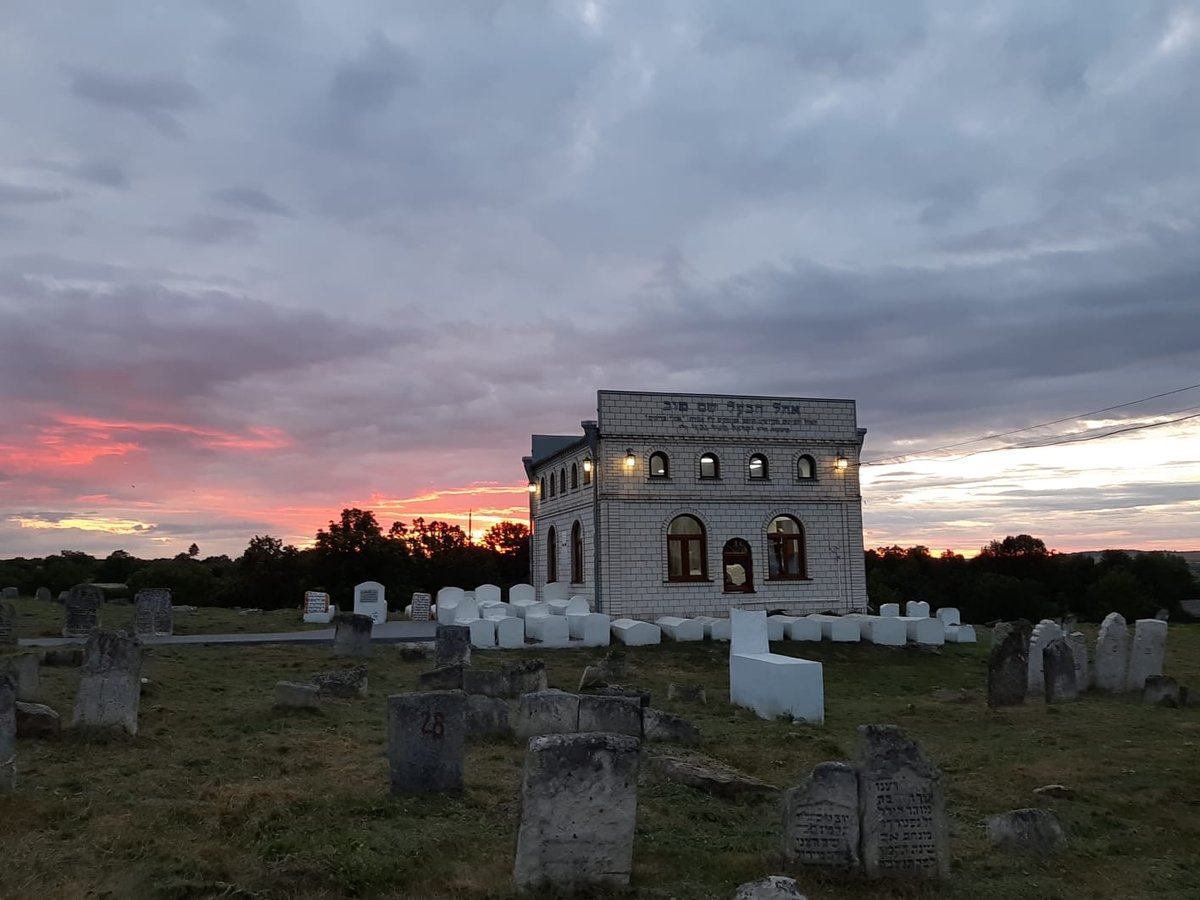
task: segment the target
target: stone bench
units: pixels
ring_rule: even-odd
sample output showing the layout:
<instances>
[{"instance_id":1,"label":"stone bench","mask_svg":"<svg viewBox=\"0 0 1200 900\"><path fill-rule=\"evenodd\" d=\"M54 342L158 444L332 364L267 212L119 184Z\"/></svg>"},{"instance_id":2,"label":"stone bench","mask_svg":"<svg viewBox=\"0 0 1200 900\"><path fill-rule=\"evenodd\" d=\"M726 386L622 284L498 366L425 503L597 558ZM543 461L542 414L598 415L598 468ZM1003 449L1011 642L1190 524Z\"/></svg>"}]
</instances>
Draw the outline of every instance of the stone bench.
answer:
<instances>
[{"instance_id":1,"label":"stone bench","mask_svg":"<svg viewBox=\"0 0 1200 900\"><path fill-rule=\"evenodd\" d=\"M824 722L823 671L821 663L769 652L769 634L766 612L731 609L730 698L732 703L751 709L761 718L768 719L784 714L810 722Z\"/></svg>"}]
</instances>

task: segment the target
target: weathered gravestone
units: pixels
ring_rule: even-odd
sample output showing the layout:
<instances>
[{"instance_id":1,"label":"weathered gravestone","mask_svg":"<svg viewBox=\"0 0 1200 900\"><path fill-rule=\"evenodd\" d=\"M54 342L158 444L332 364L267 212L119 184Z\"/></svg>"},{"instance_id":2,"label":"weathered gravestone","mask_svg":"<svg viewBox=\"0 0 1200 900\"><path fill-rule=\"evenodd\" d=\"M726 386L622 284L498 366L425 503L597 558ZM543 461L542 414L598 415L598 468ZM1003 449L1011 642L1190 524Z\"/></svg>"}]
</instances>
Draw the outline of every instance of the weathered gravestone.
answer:
<instances>
[{"instance_id":1,"label":"weathered gravestone","mask_svg":"<svg viewBox=\"0 0 1200 900\"><path fill-rule=\"evenodd\" d=\"M412 600L410 610L410 620L413 621L425 622L430 620L432 598L429 593L417 592L412 595Z\"/></svg>"},{"instance_id":2,"label":"weathered gravestone","mask_svg":"<svg viewBox=\"0 0 1200 900\"><path fill-rule=\"evenodd\" d=\"M842 868L858 868L860 861L858 852L860 835L858 775L852 766L837 762L826 762L816 766L804 784L785 793L783 800L783 851L785 858L794 863Z\"/></svg>"},{"instance_id":3,"label":"weathered gravestone","mask_svg":"<svg viewBox=\"0 0 1200 900\"><path fill-rule=\"evenodd\" d=\"M374 623L371 617L354 613L340 613L334 617L335 627L333 646L333 656L338 657L367 657L370 652L372 628Z\"/></svg>"},{"instance_id":4,"label":"weathered gravestone","mask_svg":"<svg viewBox=\"0 0 1200 900\"><path fill-rule=\"evenodd\" d=\"M35 594L35 599L44 602L49 602L53 599L51 591L48 587L39 587Z\"/></svg>"},{"instance_id":5,"label":"weathered gravestone","mask_svg":"<svg viewBox=\"0 0 1200 900\"><path fill-rule=\"evenodd\" d=\"M1058 852L1067 846L1066 834L1054 812L1042 809L1026 808L995 815L985 820L986 835L989 843L1002 849L1029 855L1044 855Z\"/></svg>"},{"instance_id":6,"label":"weathered gravestone","mask_svg":"<svg viewBox=\"0 0 1200 900\"><path fill-rule=\"evenodd\" d=\"M887 725L865 725L858 728L859 741L856 764L859 780L859 802L861 837L860 854L865 873L871 877L943 878L949 876L950 858L944 791L941 774L937 767L927 760L916 743L905 737L898 727Z\"/></svg>"},{"instance_id":7,"label":"weathered gravestone","mask_svg":"<svg viewBox=\"0 0 1200 900\"><path fill-rule=\"evenodd\" d=\"M14 646L18 643L17 624L17 612L14 604L8 600L0 601L0 646Z\"/></svg>"},{"instance_id":8,"label":"weathered gravestone","mask_svg":"<svg viewBox=\"0 0 1200 900\"><path fill-rule=\"evenodd\" d=\"M515 729L517 737L524 739L534 736L555 733L570 733L578 731L580 696L553 689L543 691L527 693L520 696L518 708L518 717Z\"/></svg>"},{"instance_id":9,"label":"weathered gravestone","mask_svg":"<svg viewBox=\"0 0 1200 900\"><path fill-rule=\"evenodd\" d=\"M581 732L608 732L628 735L641 738L643 733L642 708L639 698L626 696L605 696L583 695L578 698L578 719L577 730Z\"/></svg>"},{"instance_id":10,"label":"weathered gravestone","mask_svg":"<svg viewBox=\"0 0 1200 900\"><path fill-rule=\"evenodd\" d=\"M20 598L19 589L16 587L9 586L11 587L5 587L0 593L0 599L9 600L14 600Z\"/></svg>"},{"instance_id":11,"label":"weathered gravestone","mask_svg":"<svg viewBox=\"0 0 1200 900\"><path fill-rule=\"evenodd\" d=\"M94 632L87 641L72 725L76 727L106 728L119 726L131 735L137 735L141 685L142 644L135 638L120 632Z\"/></svg>"},{"instance_id":12,"label":"weathered gravestone","mask_svg":"<svg viewBox=\"0 0 1200 900\"><path fill-rule=\"evenodd\" d=\"M1047 703L1069 702L1077 699L1078 694L1077 679L1075 668L1075 656L1070 642L1063 636L1051 640L1042 650L1043 660L1044 695Z\"/></svg>"},{"instance_id":13,"label":"weathered gravestone","mask_svg":"<svg viewBox=\"0 0 1200 900\"><path fill-rule=\"evenodd\" d=\"M1097 689L1117 693L1124 692L1128 669L1129 639L1126 621L1120 614L1114 612L1106 616L1098 630L1094 668L1095 685Z\"/></svg>"},{"instance_id":14,"label":"weathered gravestone","mask_svg":"<svg viewBox=\"0 0 1200 900\"><path fill-rule=\"evenodd\" d=\"M589 886L623 886L629 884L637 806L637 784L639 763L638 740L630 736L602 733L544 735L530 739L525 763L522 796L522 816L514 867L514 881L519 888L550 888L558 897Z\"/></svg>"},{"instance_id":15,"label":"weathered gravestone","mask_svg":"<svg viewBox=\"0 0 1200 900\"><path fill-rule=\"evenodd\" d=\"M1074 665L1077 691L1081 694L1086 692L1090 686L1088 650L1086 636L1081 632L1076 631L1070 633L1066 636L1070 644L1074 658Z\"/></svg>"},{"instance_id":16,"label":"weathered gravestone","mask_svg":"<svg viewBox=\"0 0 1200 900\"><path fill-rule=\"evenodd\" d=\"M993 629L993 641L988 660L988 705L993 708L1024 703L1027 690L1028 671L1028 658L1031 627L1029 622L1023 619L1015 622L1000 622Z\"/></svg>"},{"instance_id":17,"label":"weathered gravestone","mask_svg":"<svg viewBox=\"0 0 1200 900\"><path fill-rule=\"evenodd\" d=\"M18 653L5 657L0 657L0 673L7 671L14 681L18 701L36 701L41 699L40 674L40 655L36 653Z\"/></svg>"},{"instance_id":18,"label":"weathered gravestone","mask_svg":"<svg viewBox=\"0 0 1200 900\"><path fill-rule=\"evenodd\" d=\"M0 671L0 794L13 792L15 784L16 705L16 685L8 674Z\"/></svg>"},{"instance_id":19,"label":"weathered gravestone","mask_svg":"<svg viewBox=\"0 0 1200 900\"><path fill-rule=\"evenodd\" d=\"M1188 689L1180 685L1173 677L1157 675L1146 678L1142 696L1143 703L1173 708L1181 708L1187 705Z\"/></svg>"},{"instance_id":20,"label":"weathered gravestone","mask_svg":"<svg viewBox=\"0 0 1200 900\"><path fill-rule=\"evenodd\" d=\"M495 737L507 737L513 733L509 723L509 714L508 703L503 699L481 695L468 695L465 708L467 736L468 740L477 740Z\"/></svg>"},{"instance_id":21,"label":"weathered gravestone","mask_svg":"<svg viewBox=\"0 0 1200 900\"><path fill-rule=\"evenodd\" d=\"M134 630L137 635L171 635L173 631L173 611L171 601L171 592L169 588L152 588L139 591L135 596L135 607Z\"/></svg>"},{"instance_id":22,"label":"weathered gravestone","mask_svg":"<svg viewBox=\"0 0 1200 900\"><path fill-rule=\"evenodd\" d=\"M777 875L771 875L752 882L747 882L739 885L733 896L733 900L806 900L806 896L802 894L795 880L787 876Z\"/></svg>"},{"instance_id":23,"label":"weathered gravestone","mask_svg":"<svg viewBox=\"0 0 1200 900\"><path fill-rule=\"evenodd\" d=\"M317 685L284 681L278 681L274 689L274 707L282 709L320 709L320 689Z\"/></svg>"},{"instance_id":24,"label":"weathered gravestone","mask_svg":"<svg viewBox=\"0 0 1200 900\"><path fill-rule=\"evenodd\" d=\"M466 694L461 691L411 693L388 696L388 753L392 794L401 796L445 792L460 792L463 787L464 757L466 734Z\"/></svg>"},{"instance_id":25,"label":"weathered gravestone","mask_svg":"<svg viewBox=\"0 0 1200 900\"><path fill-rule=\"evenodd\" d=\"M1028 691L1037 695L1044 691L1043 649L1053 640L1062 637L1063 632L1060 626L1052 620L1043 619L1033 628L1030 640L1028 659Z\"/></svg>"},{"instance_id":26,"label":"weathered gravestone","mask_svg":"<svg viewBox=\"0 0 1200 900\"><path fill-rule=\"evenodd\" d=\"M1149 676L1162 675L1168 626L1166 622L1156 619L1140 619L1136 621L1134 637L1130 653L1126 690L1141 693Z\"/></svg>"},{"instance_id":27,"label":"weathered gravestone","mask_svg":"<svg viewBox=\"0 0 1200 900\"><path fill-rule=\"evenodd\" d=\"M100 606L103 601L103 591L93 584L81 584L73 587L69 591L64 604L65 620L63 631L63 637L87 637L92 630L100 628Z\"/></svg>"},{"instance_id":28,"label":"weathered gravestone","mask_svg":"<svg viewBox=\"0 0 1200 900\"><path fill-rule=\"evenodd\" d=\"M349 669L337 670L316 674L311 677L310 683L316 686L321 694L335 697L351 699L359 697L366 697L368 692L368 671L366 665L359 665Z\"/></svg>"},{"instance_id":29,"label":"weathered gravestone","mask_svg":"<svg viewBox=\"0 0 1200 900\"><path fill-rule=\"evenodd\" d=\"M470 627L463 625L437 625L435 633L435 667L458 665L469 665L471 656Z\"/></svg>"}]
</instances>

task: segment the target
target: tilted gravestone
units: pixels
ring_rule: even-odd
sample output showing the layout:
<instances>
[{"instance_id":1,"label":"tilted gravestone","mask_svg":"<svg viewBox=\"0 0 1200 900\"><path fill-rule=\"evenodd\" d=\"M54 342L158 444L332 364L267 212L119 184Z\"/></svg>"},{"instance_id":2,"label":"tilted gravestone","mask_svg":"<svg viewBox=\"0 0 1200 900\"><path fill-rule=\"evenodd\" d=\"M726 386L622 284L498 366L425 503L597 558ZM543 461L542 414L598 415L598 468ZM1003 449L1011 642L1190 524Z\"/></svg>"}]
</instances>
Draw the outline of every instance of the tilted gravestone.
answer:
<instances>
[{"instance_id":1,"label":"tilted gravestone","mask_svg":"<svg viewBox=\"0 0 1200 900\"><path fill-rule=\"evenodd\" d=\"M49 602L53 599L51 591L48 587L39 587L35 594L35 599L42 602Z\"/></svg>"},{"instance_id":2,"label":"tilted gravestone","mask_svg":"<svg viewBox=\"0 0 1200 900\"><path fill-rule=\"evenodd\" d=\"M840 762L826 762L816 766L804 784L785 793L783 800L783 851L785 858L794 863L842 868L858 868L860 861L858 852L860 836L858 777L853 767Z\"/></svg>"},{"instance_id":3,"label":"tilted gravestone","mask_svg":"<svg viewBox=\"0 0 1200 900\"><path fill-rule=\"evenodd\" d=\"M1043 660L1044 695L1047 703L1069 702L1077 699L1078 691L1075 658L1071 643L1063 636L1051 640L1042 650Z\"/></svg>"},{"instance_id":4,"label":"tilted gravestone","mask_svg":"<svg viewBox=\"0 0 1200 900\"><path fill-rule=\"evenodd\" d=\"M941 773L935 765L927 760L916 743L906 738L898 727L887 725L865 725L858 728L858 749L856 763L859 780L859 802L861 837L860 854L865 873L871 877L945 878L949 875L950 859L944 790Z\"/></svg>"},{"instance_id":5,"label":"tilted gravestone","mask_svg":"<svg viewBox=\"0 0 1200 900\"><path fill-rule=\"evenodd\" d=\"M1028 660L1028 691L1035 694L1041 694L1044 689L1043 656L1042 652L1045 646L1055 639L1061 637L1063 633L1061 627L1053 621L1048 619L1043 619L1033 628L1030 640Z\"/></svg>"},{"instance_id":6,"label":"tilted gravestone","mask_svg":"<svg viewBox=\"0 0 1200 900\"><path fill-rule=\"evenodd\" d=\"M0 670L0 794L13 792L15 786L16 702L16 686L10 675Z\"/></svg>"},{"instance_id":7,"label":"tilted gravestone","mask_svg":"<svg viewBox=\"0 0 1200 900\"><path fill-rule=\"evenodd\" d=\"M388 697L388 752L392 795L404 796L444 792L460 792L463 788L464 757L467 732L466 715L466 693L454 691L405 693Z\"/></svg>"},{"instance_id":8,"label":"tilted gravestone","mask_svg":"<svg viewBox=\"0 0 1200 900\"><path fill-rule=\"evenodd\" d=\"M988 706L994 708L1024 703L1027 690L1028 672L1028 658L1031 627L1027 620L997 623L993 632L993 641L988 660Z\"/></svg>"},{"instance_id":9,"label":"tilted gravestone","mask_svg":"<svg viewBox=\"0 0 1200 900\"><path fill-rule=\"evenodd\" d=\"M80 584L71 588L67 595L64 606L65 620L63 631L63 637L86 637L94 630L100 628L100 607L103 600L103 591L93 584Z\"/></svg>"},{"instance_id":10,"label":"tilted gravestone","mask_svg":"<svg viewBox=\"0 0 1200 900\"><path fill-rule=\"evenodd\" d=\"M455 625L437 625L435 633L435 657L434 662L435 668L439 667L457 665L469 665L471 656L470 631L469 626Z\"/></svg>"},{"instance_id":11,"label":"tilted gravestone","mask_svg":"<svg viewBox=\"0 0 1200 900\"><path fill-rule=\"evenodd\" d=\"M173 635L173 610L171 602L171 590L167 588L151 588L139 591L135 596L135 607L134 630L137 635Z\"/></svg>"},{"instance_id":12,"label":"tilted gravestone","mask_svg":"<svg viewBox=\"0 0 1200 900\"><path fill-rule=\"evenodd\" d=\"M514 880L518 888L550 888L559 896L587 886L623 886L629 884L636 819L639 741L632 736L601 733L543 735L530 739L526 756L522 792L522 817L514 866Z\"/></svg>"},{"instance_id":13,"label":"tilted gravestone","mask_svg":"<svg viewBox=\"0 0 1200 900\"><path fill-rule=\"evenodd\" d=\"M1096 689L1117 693L1124 692L1128 669L1129 637L1125 619L1118 613L1113 612L1106 616L1098 631L1094 664L1094 680Z\"/></svg>"},{"instance_id":14,"label":"tilted gravestone","mask_svg":"<svg viewBox=\"0 0 1200 900\"><path fill-rule=\"evenodd\" d=\"M8 600L0 601L0 646L14 646L18 643L17 624L17 612L14 604Z\"/></svg>"},{"instance_id":15,"label":"tilted gravestone","mask_svg":"<svg viewBox=\"0 0 1200 900\"><path fill-rule=\"evenodd\" d=\"M1157 619L1140 619L1136 621L1134 636L1130 652L1126 690L1141 693L1148 677L1162 675L1168 626L1167 622Z\"/></svg>"},{"instance_id":16,"label":"tilted gravestone","mask_svg":"<svg viewBox=\"0 0 1200 900\"><path fill-rule=\"evenodd\" d=\"M130 735L137 735L141 684L142 645L137 639L122 632L94 632L87 641L72 725L76 727L102 728L121 727Z\"/></svg>"},{"instance_id":17,"label":"tilted gravestone","mask_svg":"<svg viewBox=\"0 0 1200 900\"><path fill-rule=\"evenodd\" d=\"M334 617L335 631L332 654L336 657L367 657L370 652L372 631L374 622L370 616L357 614L339 613Z\"/></svg>"}]
</instances>

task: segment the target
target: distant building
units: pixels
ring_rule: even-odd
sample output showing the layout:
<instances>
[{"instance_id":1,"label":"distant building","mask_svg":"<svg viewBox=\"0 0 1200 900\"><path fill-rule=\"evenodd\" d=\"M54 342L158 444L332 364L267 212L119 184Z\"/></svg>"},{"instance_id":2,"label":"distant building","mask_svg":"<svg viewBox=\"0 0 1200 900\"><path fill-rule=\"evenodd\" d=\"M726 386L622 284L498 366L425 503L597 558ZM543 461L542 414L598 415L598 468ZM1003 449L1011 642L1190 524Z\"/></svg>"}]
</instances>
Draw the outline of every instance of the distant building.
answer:
<instances>
[{"instance_id":1,"label":"distant building","mask_svg":"<svg viewBox=\"0 0 1200 900\"><path fill-rule=\"evenodd\" d=\"M597 610L616 616L725 615L731 606L805 613L867 607L858 460L866 429L857 428L854 400L598 391L597 420L582 422L583 435L532 435L532 454L523 460L530 485L531 581L538 588L551 581L570 581L573 593L588 596Z\"/></svg>"}]
</instances>

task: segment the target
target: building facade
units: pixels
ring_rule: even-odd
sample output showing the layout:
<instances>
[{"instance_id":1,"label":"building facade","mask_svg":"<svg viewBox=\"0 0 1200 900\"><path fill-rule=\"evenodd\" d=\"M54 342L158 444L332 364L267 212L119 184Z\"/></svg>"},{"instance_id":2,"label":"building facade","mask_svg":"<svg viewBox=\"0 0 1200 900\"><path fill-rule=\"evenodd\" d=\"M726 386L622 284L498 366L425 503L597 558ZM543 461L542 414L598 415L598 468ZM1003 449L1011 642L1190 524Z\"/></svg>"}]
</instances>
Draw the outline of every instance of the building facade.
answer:
<instances>
[{"instance_id":1,"label":"building facade","mask_svg":"<svg viewBox=\"0 0 1200 900\"><path fill-rule=\"evenodd\" d=\"M570 581L573 593L587 596L596 611L651 620L660 615L726 615L730 607L787 611L794 614L867 608L858 461L866 430L858 428L854 400L599 391L596 420L582 422L583 435L533 435L531 455L523 459L530 486L531 584Z\"/></svg>"}]
</instances>

